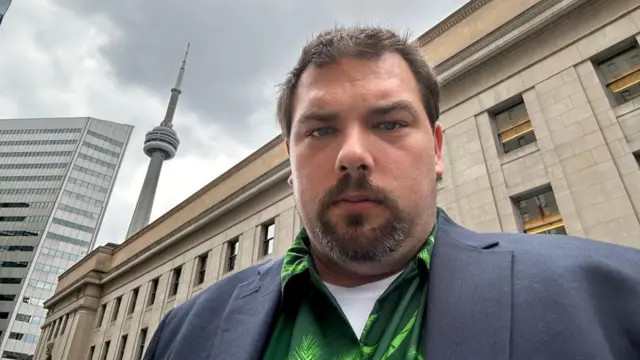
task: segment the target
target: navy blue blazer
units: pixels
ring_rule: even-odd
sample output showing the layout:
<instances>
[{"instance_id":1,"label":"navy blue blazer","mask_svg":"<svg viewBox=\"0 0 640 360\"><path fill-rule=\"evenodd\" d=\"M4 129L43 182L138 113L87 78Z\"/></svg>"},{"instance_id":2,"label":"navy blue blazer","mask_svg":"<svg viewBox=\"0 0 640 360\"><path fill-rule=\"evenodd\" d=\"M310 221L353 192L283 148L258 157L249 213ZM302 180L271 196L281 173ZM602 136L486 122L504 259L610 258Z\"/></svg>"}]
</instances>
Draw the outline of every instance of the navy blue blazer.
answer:
<instances>
[{"instance_id":1,"label":"navy blue blazer","mask_svg":"<svg viewBox=\"0 0 640 360\"><path fill-rule=\"evenodd\" d=\"M462 228L441 211L438 232L432 257L426 317L426 360L457 359L492 360L521 359L640 360L640 250L565 236L509 234L481 234ZM267 343L280 298L281 259L245 269L216 283L171 311L164 317L149 344L145 356L145 360L245 360L260 359Z\"/></svg>"}]
</instances>

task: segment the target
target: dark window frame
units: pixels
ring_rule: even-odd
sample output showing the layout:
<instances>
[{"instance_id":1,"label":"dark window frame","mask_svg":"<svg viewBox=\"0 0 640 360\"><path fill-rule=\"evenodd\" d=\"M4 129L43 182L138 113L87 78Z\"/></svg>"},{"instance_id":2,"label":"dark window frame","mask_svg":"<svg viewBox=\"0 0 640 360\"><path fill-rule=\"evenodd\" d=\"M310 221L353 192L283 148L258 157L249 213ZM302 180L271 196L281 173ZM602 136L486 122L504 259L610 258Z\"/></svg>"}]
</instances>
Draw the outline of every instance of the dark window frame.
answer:
<instances>
[{"instance_id":1,"label":"dark window frame","mask_svg":"<svg viewBox=\"0 0 640 360\"><path fill-rule=\"evenodd\" d=\"M637 52L636 56L640 56L640 45L634 38L621 41L607 49L592 59L593 64L597 72L603 87L611 103L614 107L619 106L634 100L640 97L640 83L636 82L640 79L640 63L629 69L618 74L609 79L608 73L605 68L608 64L615 65L615 60L620 58L630 52ZM634 88L636 93L629 98L625 97L622 93L630 88ZM624 86L623 84L625 79L631 79L631 85ZM621 87L619 91L612 89Z\"/></svg>"},{"instance_id":2,"label":"dark window frame","mask_svg":"<svg viewBox=\"0 0 640 360\"><path fill-rule=\"evenodd\" d=\"M135 308L137 303L137 301L139 294L139 287L133 289L131 295L128 308L127 315L133 314L135 312Z\"/></svg>"},{"instance_id":3,"label":"dark window frame","mask_svg":"<svg viewBox=\"0 0 640 360\"><path fill-rule=\"evenodd\" d=\"M169 292L169 298L177 296L179 290L181 277L182 275L182 266L177 266L179 267L174 268L171 273L171 280Z\"/></svg>"},{"instance_id":4,"label":"dark window frame","mask_svg":"<svg viewBox=\"0 0 640 360\"><path fill-rule=\"evenodd\" d=\"M112 313L110 322L115 322L118 318L122 300L122 296L120 296L116 298L115 297L114 301Z\"/></svg>"},{"instance_id":5,"label":"dark window frame","mask_svg":"<svg viewBox=\"0 0 640 360\"><path fill-rule=\"evenodd\" d=\"M276 227L276 223L275 218L266 222L261 225L261 256L267 256L273 254L275 249ZM269 229L273 227L273 234L269 235Z\"/></svg>"},{"instance_id":6,"label":"dark window frame","mask_svg":"<svg viewBox=\"0 0 640 360\"><path fill-rule=\"evenodd\" d=\"M157 293L159 284L159 278L154 278L156 279L151 280L149 288L149 296L147 300L147 306L151 306L154 305L157 297Z\"/></svg>"},{"instance_id":7,"label":"dark window frame","mask_svg":"<svg viewBox=\"0 0 640 360\"><path fill-rule=\"evenodd\" d=\"M538 234L551 233L566 234L566 230L563 217L558 205L555 193L550 185L546 185L531 190L512 198L515 212L518 217L518 221L522 232L529 234ZM534 218L529 214L540 215L540 219ZM526 208L532 210L534 207L537 211L522 211Z\"/></svg>"},{"instance_id":8,"label":"dark window frame","mask_svg":"<svg viewBox=\"0 0 640 360\"><path fill-rule=\"evenodd\" d=\"M208 264L209 254L208 252L205 253L200 255L197 259L197 264L194 285L196 286L201 285L205 282L206 278L206 272Z\"/></svg>"},{"instance_id":9,"label":"dark window frame","mask_svg":"<svg viewBox=\"0 0 640 360\"><path fill-rule=\"evenodd\" d=\"M231 272L237 269L237 258L239 251L239 238L235 238L227 241L227 247L226 251L227 255L226 257L225 272Z\"/></svg>"}]
</instances>

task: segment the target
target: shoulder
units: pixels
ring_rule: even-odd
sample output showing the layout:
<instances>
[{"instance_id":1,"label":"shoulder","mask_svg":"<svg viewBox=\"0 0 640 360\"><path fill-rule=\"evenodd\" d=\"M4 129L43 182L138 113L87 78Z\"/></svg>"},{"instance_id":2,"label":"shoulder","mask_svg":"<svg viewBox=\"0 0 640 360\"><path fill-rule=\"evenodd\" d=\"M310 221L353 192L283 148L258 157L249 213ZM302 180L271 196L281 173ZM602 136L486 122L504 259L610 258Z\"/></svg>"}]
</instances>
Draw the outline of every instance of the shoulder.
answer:
<instances>
[{"instance_id":1,"label":"shoulder","mask_svg":"<svg viewBox=\"0 0 640 360\"><path fill-rule=\"evenodd\" d=\"M533 300L543 297L554 297L557 301L562 294L579 296L585 298L598 298L604 308L608 300L601 298L607 294L615 293L619 295L620 305L624 302L629 301L628 305L638 308L628 300L640 297L640 251L633 248L576 237L556 235L498 234L482 234L478 236L492 236L500 242L494 251L509 251L513 253L512 264L514 289Z\"/></svg>"},{"instance_id":2,"label":"shoulder","mask_svg":"<svg viewBox=\"0 0 640 360\"><path fill-rule=\"evenodd\" d=\"M199 293L173 309L164 317L162 326L164 326L163 333L168 333L177 332L186 326L190 327L195 325L199 322L206 322L209 328L216 328L218 323L221 319L223 314L237 289L244 284L260 280L260 275L269 270L273 270L281 264L281 260L272 260L262 264L255 265L239 271L224 278L204 289Z\"/></svg>"},{"instance_id":3,"label":"shoulder","mask_svg":"<svg viewBox=\"0 0 640 360\"><path fill-rule=\"evenodd\" d=\"M602 293L604 288L608 291L620 291L635 296L640 296L640 250L629 247L571 236L559 235L533 235L518 233L478 233L460 226L443 213L438 217L443 240L456 242L467 248L474 248L479 251L498 252L510 252L512 256L512 272L514 287L537 290L537 294L566 292L569 288L580 292L591 292Z\"/></svg>"},{"instance_id":4,"label":"shoulder","mask_svg":"<svg viewBox=\"0 0 640 360\"><path fill-rule=\"evenodd\" d=\"M501 290L509 294L511 305L510 309L512 342L513 348L522 353L565 353L573 351L599 351L598 346L603 345L607 355L634 354L638 344L629 335L640 333L640 318L628 314L640 314L640 250L628 247L570 236L554 235L532 235L517 233L478 233L462 227L443 217L442 224L443 233L441 239L456 244L453 249L457 251L469 251L479 255L476 259L487 262L495 261L510 262L508 267L500 267L501 273L474 273L471 267L468 272L471 278L480 277L501 285ZM488 288L486 297L494 296ZM504 256L481 256L499 253Z\"/></svg>"},{"instance_id":5,"label":"shoulder","mask_svg":"<svg viewBox=\"0 0 640 360\"><path fill-rule=\"evenodd\" d=\"M640 275L640 250L634 248L577 237L560 235L546 235L506 234L479 234L479 236L490 236L498 240L500 249L513 251L515 258L528 259L538 262L539 266L544 265L566 267L573 267L581 265L599 265L604 267L634 270L639 271L635 274Z\"/></svg>"},{"instance_id":6,"label":"shoulder","mask_svg":"<svg viewBox=\"0 0 640 360\"><path fill-rule=\"evenodd\" d=\"M573 268L585 270L585 266L590 265L622 270L629 272L635 271L635 276L640 278L640 249L571 236L561 235L536 235L517 233L478 233L465 228L457 224L443 212L438 219L441 229L445 236L467 246L485 249L492 251L511 251L514 256L514 269L522 269L521 265L531 265L537 268L555 268L564 269Z\"/></svg>"}]
</instances>

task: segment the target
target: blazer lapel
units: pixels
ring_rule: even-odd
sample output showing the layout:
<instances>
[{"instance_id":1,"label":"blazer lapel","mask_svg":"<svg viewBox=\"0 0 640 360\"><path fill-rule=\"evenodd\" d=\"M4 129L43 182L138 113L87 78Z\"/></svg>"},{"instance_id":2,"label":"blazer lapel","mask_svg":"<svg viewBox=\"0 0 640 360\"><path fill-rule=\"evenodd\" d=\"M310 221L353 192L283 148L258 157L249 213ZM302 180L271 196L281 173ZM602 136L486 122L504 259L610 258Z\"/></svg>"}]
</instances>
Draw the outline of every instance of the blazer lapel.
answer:
<instances>
[{"instance_id":1,"label":"blazer lapel","mask_svg":"<svg viewBox=\"0 0 640 360\"><path fill-rule=\"evenodd\" d=\"M510 347L512 297L512 251L500 251L494 236L477 234L460 227L442 213L439 220L440 227L435 244L429 278L429 291L427 308L426 359L454 359L505 360L509 358Z\"/></svg>"},{"instance_id":2,"label":"blazer lapel","mask_svg":"<svg viewBox=\"0 0 640 360\"><path fill-rule=\"evenodd\" d=\"M282 260L270 262L263 267L256 278L240 285L234 293L224 314L211 353L211 360L224 359L247 360L261 359L262 351L270 335L270 329L280 298L280 271L282 264Z\"/></svg>"}]
</instances>

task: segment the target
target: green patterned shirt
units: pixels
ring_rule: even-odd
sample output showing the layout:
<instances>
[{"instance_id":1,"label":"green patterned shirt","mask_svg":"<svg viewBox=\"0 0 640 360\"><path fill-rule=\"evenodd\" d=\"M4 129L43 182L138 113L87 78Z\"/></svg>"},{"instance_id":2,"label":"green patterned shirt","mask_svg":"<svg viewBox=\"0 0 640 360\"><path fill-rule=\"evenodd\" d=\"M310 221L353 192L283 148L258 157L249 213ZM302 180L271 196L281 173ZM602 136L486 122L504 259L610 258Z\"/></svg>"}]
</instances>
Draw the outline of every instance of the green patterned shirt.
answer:
<instances>
[{"instance_id":1,"label":"green patterned shirt","mask_svg":"<svg viewBox=\"0 0 640 360\"><path fill-rule=\"evenodd\" d=\"M308 236L304 228L300 231L291 247L286 253L281 274L282 280L282 295L281 304L263 360L394 360L423 359L425 347L422 341L425 337L423 324L427 299L427 281L431 255L437 231L437 222L423 248L415 259L391 284L376 302L363 330L362 334L355 334L346 317L333 296L318 276L310 253Z\"/></svg>"}]
</instances>

